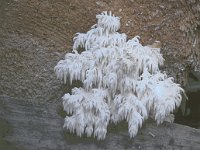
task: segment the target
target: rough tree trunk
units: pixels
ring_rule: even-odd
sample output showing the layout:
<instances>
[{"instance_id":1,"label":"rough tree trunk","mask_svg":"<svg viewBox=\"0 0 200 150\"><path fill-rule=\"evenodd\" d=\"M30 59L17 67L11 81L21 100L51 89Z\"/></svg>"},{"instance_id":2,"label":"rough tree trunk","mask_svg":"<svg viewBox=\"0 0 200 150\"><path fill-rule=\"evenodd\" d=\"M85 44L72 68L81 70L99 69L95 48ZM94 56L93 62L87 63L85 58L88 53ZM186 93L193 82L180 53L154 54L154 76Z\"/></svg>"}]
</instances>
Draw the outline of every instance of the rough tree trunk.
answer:
<instances>
[{"instance_id":1,"label":"rough tree trunk","mask_svg":"<svg viewBox=\"0 0 200 150\"><path fill-rule=\"evenodd\" d=\"M133 149L137 150L139 149L152 150L161 149L172 150L176 150L180 149L185 150L196 150L200 148L200 130L194 129L186 126L175 124L165 123L159 126L158 126L152 121L147 121L134 139L129 139L129 137L126 125L123 123L117 126L111 125L113 126L109 127L107 138L103 141L100 142L90 138L90 139L84 137L80 138L70 134L63 131L62 127L63 123L63 118L58 115L59 109L59 104L54 103L44 104L40 104L20 99L16 99L5 96L0 96L1 105L0 106L0 114L2 119L7 121L7 125L10 125L10 132L4 138L5 141L11 142L12 146L19 149L23 148L28 150L45 149L53 150L57 149L61 150L68 149L76 150L81 149L81 150L106 149L113 149L117 150L126 149Z\"/></svg>"}]
</instances>

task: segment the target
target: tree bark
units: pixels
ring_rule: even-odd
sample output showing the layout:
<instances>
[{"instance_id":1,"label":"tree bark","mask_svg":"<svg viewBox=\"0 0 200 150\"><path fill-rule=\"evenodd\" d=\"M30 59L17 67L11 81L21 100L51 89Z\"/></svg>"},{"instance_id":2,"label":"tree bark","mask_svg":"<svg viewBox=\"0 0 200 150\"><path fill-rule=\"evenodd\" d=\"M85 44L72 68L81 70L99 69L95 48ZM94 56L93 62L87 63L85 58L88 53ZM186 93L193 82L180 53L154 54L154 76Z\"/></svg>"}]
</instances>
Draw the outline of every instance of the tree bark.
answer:
<instances>
[{"instance_id":1,"label":"tree bark","mask_svg":"<svg viewBox=\"0 0 200 150\"><path fill-rule=\"evenodd\" d=\"M68 149L66 150L73 149L73 150L80 149L86 149L84 150L93 149L132 149L139 150L137 149L152 150L160 149L173 150L190 150L188 149L196 150L200 148L200 130L177 124L164 123L161 125L157 126L154 121L150 120L144 123L143 127L140 129L138 134L135 138L131 139L129 137L126 124L122 123L119 125L113 125L109 126L109 127L106 139L102 141L98 141L93 138L88 138L84 137L80 138L63 130L62 126L64 121L59 112L61 104L57 103L41 104L21 99L15 99L10 97L4 96L0 96L0 111L1 119L6 120L11 127L12 132L8 133L4 135L4 140L10 143L14 144L14 148L22 149L23 148L29 150L44 149L53 150L57 149L61 150Z\"/></svg>"}]
</instances>

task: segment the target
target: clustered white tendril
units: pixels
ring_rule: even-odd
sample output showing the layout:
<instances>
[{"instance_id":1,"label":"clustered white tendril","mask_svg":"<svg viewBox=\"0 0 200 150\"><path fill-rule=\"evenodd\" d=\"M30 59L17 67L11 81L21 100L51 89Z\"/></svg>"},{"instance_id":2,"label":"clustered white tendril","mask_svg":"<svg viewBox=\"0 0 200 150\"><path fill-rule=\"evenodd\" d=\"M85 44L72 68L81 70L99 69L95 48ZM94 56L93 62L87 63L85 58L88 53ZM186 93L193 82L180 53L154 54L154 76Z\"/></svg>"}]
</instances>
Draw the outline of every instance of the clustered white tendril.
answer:
<instances>
[{"instance_id":1,"label":"clustered white tendril","mask_svg":"<svg viewBox=\"0 0 200 150\"><path fill-rule=\"evenodd\" d=\"M96 16L97 20L98 20L96 25L92 26L91 30L86 33L79 33L74 37L73 53L67 53L64 60L60 60L55 67L55 71L57 78L61 80L65 83L69 82L71 85L73 80L81 80L84 86L80 88L73 88L71 95L68 93L63 96L63 102L64 110L72 116L66 116L64 126L65 128L81 137L85 132L88 137L93 136L100 140L105 139L109 122L117 123L125 119L128 123L128 130L131 138L135 136L145 120L150 117L153 117L157 124L161 124L165 119L169 117L176 107L180 105L182 97L181 93L185 91L177 84L173 82L173 78L168 78L167 75L159 70L159 66L163 65L164 60L161 54L159 48L153 48L146 46L142 46L139 41L140 37L136 35L134 38L127 41L127 36L123 33L121 34L117 32L120 27L120 18L113 15L110 13L104 12ZM86 51L78 52L79 48L84 48Z\"/></svg>"}]
</instances>

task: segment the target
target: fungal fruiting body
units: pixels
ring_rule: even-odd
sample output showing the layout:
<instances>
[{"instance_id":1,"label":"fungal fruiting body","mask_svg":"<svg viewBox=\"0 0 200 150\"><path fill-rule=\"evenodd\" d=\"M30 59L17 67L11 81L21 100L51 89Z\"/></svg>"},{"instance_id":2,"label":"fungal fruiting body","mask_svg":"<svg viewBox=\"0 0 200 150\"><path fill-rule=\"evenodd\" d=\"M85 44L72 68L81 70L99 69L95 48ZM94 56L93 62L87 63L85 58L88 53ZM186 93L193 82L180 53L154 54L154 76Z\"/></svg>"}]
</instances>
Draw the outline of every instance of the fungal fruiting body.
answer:
<instances>
[{"instance_id":1,"label":"fungal fruiting body","mask_svg":"<svg viewBox=\"0 0 200 150\"><path fill-rule=\"evenodd\" d=\"M173 78L168 78L167 75L159 70L159 66L163 65L164 60L160 52L160 47L142 46L139 41L140 37L136 36L128 41L126 34L117 32L120 27L120 18L113 15L109 12L103 12L96 16L97 20L97 24L93 25L90 31L86 33L77 33L74 38L73 53L67 53L64 60L60 60L54 69L58 79L62 80L65 83L69 82L71 85L73 80L78 80L83 83L83 87L77 88L78 87L73 88L71 94L68 93L63 96L63 104L64 110L70 115L65 117L64 127L71 132L81 136L84 134L95 137L99 140L105 139L107 131L107 127L110 122L118 123L123 120L128 121L128 129L130 137L134 137L145 120L151 116L159 125L166 119L170 117L173 110L181 104L182 94L184 91L179 85L173 82ZM79 52L80 47L86 51Z\"/></svg>"}]
</instances>

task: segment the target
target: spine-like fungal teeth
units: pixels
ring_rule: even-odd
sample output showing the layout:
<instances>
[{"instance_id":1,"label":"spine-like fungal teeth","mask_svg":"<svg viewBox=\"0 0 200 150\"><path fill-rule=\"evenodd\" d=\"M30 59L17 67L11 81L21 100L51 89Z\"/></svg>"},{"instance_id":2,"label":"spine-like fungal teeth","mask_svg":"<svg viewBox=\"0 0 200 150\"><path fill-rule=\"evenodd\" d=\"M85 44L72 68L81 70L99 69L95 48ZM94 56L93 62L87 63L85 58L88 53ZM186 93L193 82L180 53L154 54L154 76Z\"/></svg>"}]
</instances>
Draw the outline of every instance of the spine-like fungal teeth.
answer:
<instances>
[{"instance_id":1,"label":"spine-like fungal teeth","mask_svg":"<svg viewBox=\"0 0 200 150\"><path fill-rule=\"evenodd\" d=\"M66 117L63 127L76 134L81 137L85 132L88 137L93 136L100 140L105 139L107 132L107 127L110 121L116 123L125 120L128 122L128 129L130 137L132 138L136 136L145 119L151 114L153 115L155 121L159 124L166 120L172 120L174 119L169 117L176 107L180 106L184 90L179 85L174 83L172 78L168 78L166 74L159 71L159 66L163 64L164 60L160 52L160 47L156 41L157 45L149 46L142 46L140 43L140 37L137 36L127 41L127 36L123 33L121 34L117 32L120 27L120 18L115 16L110 12L103 12L96 16L98 23L91 27L91 30L86 33L78 33L74 38L73 53L67 53L64 60L59 61L54 70L58 79L63 80L63 82L72 84L72 80L79 80L83 82L83 87L77 88L73 88L71 94L65 94L63 97L63 103L64 111L71 115ZM82 48L86 51L78 52L79 48Z\"/></svg>"}]
</instances>

